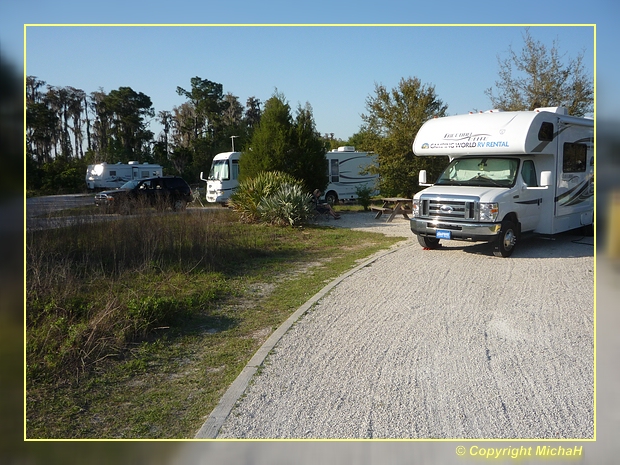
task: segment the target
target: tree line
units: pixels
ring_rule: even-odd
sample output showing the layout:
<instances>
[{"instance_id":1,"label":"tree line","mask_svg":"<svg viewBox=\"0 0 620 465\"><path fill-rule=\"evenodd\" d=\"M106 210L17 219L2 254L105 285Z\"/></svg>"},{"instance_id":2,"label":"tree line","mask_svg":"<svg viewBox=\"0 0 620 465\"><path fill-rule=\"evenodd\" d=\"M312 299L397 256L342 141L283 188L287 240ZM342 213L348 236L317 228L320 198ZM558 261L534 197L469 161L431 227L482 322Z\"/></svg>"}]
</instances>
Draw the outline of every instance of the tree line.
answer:
<instances>
[{"instance_id":1,"label":"tree line","mask_svg":"<svg viewBox=\"0 0 620 465\"><path fill-rule=\"evenodd\" d=\"M260 119L260 100L254 97L247 98L245 109L234 94L224 93L222 84L197 77L191 79L191 88L187 90L179 86L176 90L178 94L186 97L187 101L169 111L161 111L156 114L150 97L129 87L121 87L108 93L101 89L90 94L76 88L52 86L34 76L26 76L26 143L27 189L49 191L83 188L86 165L101 162L114 163L135 160L145 163L159 163L169 173L178 174L193 180L198 178L199 172L209 167L213 154L230 149L230 136L237 136L239 146L243 145ZM164 128L156 140L148 125L154 118Z\"/></svg>"},{"instance_id":2,"label":"tree line","mask_svg":"<svg viewBox=\"0 0 620 465\"><path fill-rule=\"evenodd\" d=\"M208 169L215 154L230 150L232 136L237 150L243 150L241 166L243 176L251 176L261 171L284 171L300 179L309 190L327 185L325 152L340 145L352 145L360 150L376 152L379 157L380 191L385 195L412 195L417 189L417 172L425 168L431 177L438 175L446 162L438 157L415 157L411 147L415 134L426 120L447 115L448 105L439 98L432 84L426 84L416 77L402 78L393 90L375 82L374 94L368 96L360 130L347 141L334 139L333 135L317 133L311 105L298 105L295 116L284 95L277 91L264 103L252 95L242 106L238 97L224 90L222 84L198 77L190 79L190 88L176 87L177 94L186 98L186 102L170 110L155 112L150 97L129 87L121 87L106 94L102 89L88 94L80 89L48 85L37 77L27 76L26 81L26 142L27 190L43 192L74 191L84 189L84 174L88 164L103 162L114 163L133 160L161 164L166 174L179 174L191 182L197 182L200 172ZM566 60L555 41L550 48L533 38L526 29L523 48L519 53L510 48L508 58L498 60L498 78L494 87L484 90L493 108L504 110L530 110L538 107L565 106L573 116L582 116L593 110L593 81L585 71L582 53ZM161 123L162 131L156 138L148 126L153 119Z\"/></svg>"}]
</instances>

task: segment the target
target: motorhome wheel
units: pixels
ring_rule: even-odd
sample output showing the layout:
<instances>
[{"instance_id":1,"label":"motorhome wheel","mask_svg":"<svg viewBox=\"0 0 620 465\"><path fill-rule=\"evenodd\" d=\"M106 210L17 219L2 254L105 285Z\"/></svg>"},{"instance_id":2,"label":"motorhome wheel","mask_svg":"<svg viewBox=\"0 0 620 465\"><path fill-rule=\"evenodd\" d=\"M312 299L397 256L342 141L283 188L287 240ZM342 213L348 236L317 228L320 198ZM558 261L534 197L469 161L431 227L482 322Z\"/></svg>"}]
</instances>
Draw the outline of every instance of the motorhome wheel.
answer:
<instances>
[{"instance_id":1,"label":"motorhome wheel","mask_svg":"<svg viewBox=\"0 0 620 465\"><path fill-rule=\"evenodd\" d=\"M493 252L495 256L502 257L509 257L514 250L517 240L517 230L514 224L510 221L504 221L501 225L500 233L495 243Z\"/></svg>"},{"instance_id":2,"label":"motorhome wheel","mask_svg":"<svg viewBox=\"0 0 620 465\"><path fill-rule=\"evenodd\" d=\"M332 191L329 191L325 196L325 201L331 205L338 203L338 197L336 193Z\"/></svg>"},{"instance_id":3,"label":"motorhome wheel","mask_svg":"<svg viewBox=\"0 0 620 465\"><path fill-rule=\"evenodd\" d=\"M419 244L423 247L429 249L436 249L439 245L440 240L434 237L428 237L417 235L418 240Z\"/></svg>"}]
</instances>

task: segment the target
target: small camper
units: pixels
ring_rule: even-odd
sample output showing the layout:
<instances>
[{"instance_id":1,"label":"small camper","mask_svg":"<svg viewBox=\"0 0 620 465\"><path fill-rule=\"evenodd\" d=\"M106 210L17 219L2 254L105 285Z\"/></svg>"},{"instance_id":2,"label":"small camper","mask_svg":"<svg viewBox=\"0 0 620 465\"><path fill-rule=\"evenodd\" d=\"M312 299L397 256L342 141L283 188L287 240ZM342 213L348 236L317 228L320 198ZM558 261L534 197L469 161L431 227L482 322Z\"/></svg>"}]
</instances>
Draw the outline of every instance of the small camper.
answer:
<instances>
[{"instance_id":1,"label":"small camper","mask_svg":"<svg viewBox=\"0 0 620 465\"><path fill-rule=\"evenodd\" d=\"M239 175L239 159L242 152L229 152L219 153L214 157L208 177L204 178L202 171L199 178L207 183L206 194L205 194L207 202L226 204L234 189L238 187L239 183L238 179Z\"/></svg>"},{"instance_id":2,"label":"small camper","mask_svg":"<svg viewBox=\"0 0 620 465\"><path fill-rule=\"evenodd\" d=\"M342 146L336 150L332 150L326 154L328 165L328 171L329 183L325 190L325 200L332 204L345 200L354 200L358 198L357 191L357 187L367 187L372 190L371 195L375 195L377 191L378 174L368 172L369 167L376 167L378 162L376 154L368 152L357 152L353 146Z\"/></svg>"},{"instance_id":3,"label":"small camper","mask_svg":"<svg viewBox=\"0 0 620 465\"><path fill-rule=\"evenodd\" d=\"M155 164L141 164L136 161L131 161L127 164L118 163L114 164L103 163L88 165L85 179L88 190L101 190L117 188L129 181L159 176L163 176L163 170L162 166Z\"/></svg>"},{"instance_id":4,"label":"small camper","mask_svg":"<svg viewBox=\"0 0 620 465\"><path fill-rule=\"evenodd\" d=\"M420 171L419 182L425 189L414 195L410 228L424 248L435 249L443 239L491 242L495 256L506 257L511 255L522 233L529 232L551 235L578 228L593 229L594 217L594 123L592 119L569 116L563 107L554 107L525 111L506 112L495 110L474 114L451 116L429 120L421 127L413 142L413 151L418 156L448 156L451 162L433 184L426 184L426 171Z\"/></svg>"}]
</instances>

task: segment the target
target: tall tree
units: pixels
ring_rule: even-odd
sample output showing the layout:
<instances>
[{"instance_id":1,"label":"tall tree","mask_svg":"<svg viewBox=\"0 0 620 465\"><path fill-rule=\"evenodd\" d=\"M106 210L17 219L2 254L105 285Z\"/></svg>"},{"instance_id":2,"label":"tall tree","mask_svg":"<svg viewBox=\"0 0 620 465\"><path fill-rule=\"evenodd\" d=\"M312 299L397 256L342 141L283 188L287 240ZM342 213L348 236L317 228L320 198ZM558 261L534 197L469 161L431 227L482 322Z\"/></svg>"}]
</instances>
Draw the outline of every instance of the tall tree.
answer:
<instances>
[{"instance_id":1,"label":"tall tree","mask_svg":"<svg viewBox=\"0 0 620 465\"><path fill-rule=\"evenodd\" d=\"M247 99L246 104L246 110L244 115L244 119L248 128L252 130L257 126L260 121L261 115L261 111L260 107L261 101L253 96Z\"/></svg>"},{"instance_id":2,"label":"tall tree","mask_svg":"<svg viewBox=\"0 0 620 465\"><path fill-rule=\"evenodd\" d=\"M375 84L375 95L367 97L366 104L368 114L362 114L363 125L359 134L353 138L361 142L360 148L377 152L379 159L380 188L384 195L402 195L411 196L418 188L417 174L421 168L428 170L431 177L438 174L447 161L442 157L416 157L412 151L412 143L422 124L430 118L445 116L447 106L436 95L434 86L422 84L419 78L401 78L397 87L389 91L382 85Z\"/></svg>"},{"instance_id":3,"label":"tall tree","mask_svg":"<svg viewBox=\"0 0 620 465\"><path fill-rule=\"evenodd\" d=\"M265 102L264 110L253 133L248 149L243 151L240 162L240 171L242 178L253 178L260 172L277 171L288 173L303 183L306 190L310 191L315 188L324 189L327 184L325 146L316 130L311 108L309 104L304 107L299 106L295 120L291 114L291 108L281 93L276 92L272 97Z\"/></svg>"},{"instance_id":4,"label":"tall tree","mask_svg":"<svg viewBox=\"0 0 620 465\"><path fill-rule=\"evenodd\" d=\"M147 130L147 119L155 116L150 97L140 92L136 92L129 87L121 87L117 90L111 91L105 99L105 107L109 115L112 115L114 139L116 154L124 162L135 159L139 159L147 154L146 143L152 140L153 134Z\"/></svg>"},{"instance_id":5,"label":"tall tree","mask_svg":"<svg viewBox=\"0 0 620 465\"><path fill-rule=\"evenodd\" d=\"M163 142L166 155L166 159L169 149L169 136L173 119L171 111L160 111L157 116L159 121L163 128Z\"/></svg>"},{"instance_id":6,"label":"tall tree","mask_svg":"<svg viewBox=\"0 0 620 465\"><path fill-rule=\"evenodd\" d=\"M83 90L70 87L68 87L68 117L70 117L72 121L72 125L70 127L74 137L74 157L80 159L84 157L83 146L82 113L86 114L86 109L83 105L86 95Z\"/></svg>"},{"instance_id":7,"label":"tall tree","mask_svg":"<svg viewBox=\"0 0 620 465\"><path fill-rule=\"evenodd\" d=\"M266 101L260 123L256 128L252 137L249 150L244 151L240 161L240 174L242 178L251 178L264 171L285 171L285 160L293 152L292 137L293 125L290 107L282 94L277 93Z\"/></svg>"},{"instance_id":8,"label":"tall tree","mask_svg":"<svg viewBox=\"0 0 620 465\"><path fill-rule=\"evenodd\" d=\"M177 86L177 94L186 97L193 105L196 111L195 128L195 136L198 137L204 128L214 139L221 126L222 116L223 111L228 108L229 103L224 100L223 89L223 85L197 76L191 79L191 90L186 90Z\"/></svg>"},{"instance_id":9,"label":"tall tree","mask_svg":"<svg viewBox=\"0 0 620 465\"><path fill-rule=\"evenodd\" d=\"M523 37L524 43L522 50L517 54L510 46L507 58L501 59L498 55L499 77L495 84L499 95L494 95L492 87L484 92L490 99L494 108L505 110L531 110L541 107L566 106L570 115L581 116L593 111L593 100L594 92L592 80L585 70L583 51L574 58L565 59L565 55L561 54L556 40L549 48L541 42L534 39L526 29Z\"/></svg>"},{"instance_id":10,"label":"tall tree","mask_svg":"<svg viewBox=\"0 0 620 465\"><path fill-rule=\"evenodd\" d=\"M307 191L310 192L317 188L323 191L326 187L328 183L327 170L327 161L326 157L327 145L322 139L316 128L312 108L308 102L303 106L299 105L294 125L293 138L294 147L290 172L293 176L302 181Z\"/></svg>"}]
</instances>

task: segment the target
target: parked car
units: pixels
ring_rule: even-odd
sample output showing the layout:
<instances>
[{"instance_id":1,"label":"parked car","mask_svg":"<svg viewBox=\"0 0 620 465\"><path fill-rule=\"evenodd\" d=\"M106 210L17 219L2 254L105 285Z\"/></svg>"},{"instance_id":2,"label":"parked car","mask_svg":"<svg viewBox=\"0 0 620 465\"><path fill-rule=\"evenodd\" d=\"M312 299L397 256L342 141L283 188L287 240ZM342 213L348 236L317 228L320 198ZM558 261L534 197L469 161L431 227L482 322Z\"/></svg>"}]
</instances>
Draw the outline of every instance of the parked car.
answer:
<instances>
[{"instance_id":1,"label":"parked car","mask_svg":"<svg viewBox=\"0 0 620 465\"><path fill-rule=\"evenodd\" d=\"M154 207L162 210L169 207L174 211L184 210L189 202L193 200L191 188L183 178L173 176L162 176L129 181L119 188L114 190L104 191L95 195L95 205L105 208L106 212L117 212L123 214L130 214L135 208Z\"/></svg>"}]
</instances>

